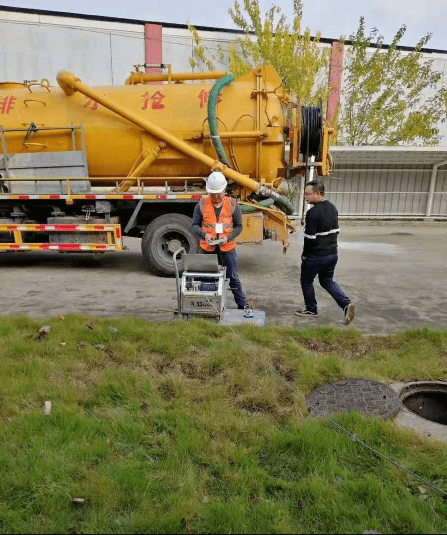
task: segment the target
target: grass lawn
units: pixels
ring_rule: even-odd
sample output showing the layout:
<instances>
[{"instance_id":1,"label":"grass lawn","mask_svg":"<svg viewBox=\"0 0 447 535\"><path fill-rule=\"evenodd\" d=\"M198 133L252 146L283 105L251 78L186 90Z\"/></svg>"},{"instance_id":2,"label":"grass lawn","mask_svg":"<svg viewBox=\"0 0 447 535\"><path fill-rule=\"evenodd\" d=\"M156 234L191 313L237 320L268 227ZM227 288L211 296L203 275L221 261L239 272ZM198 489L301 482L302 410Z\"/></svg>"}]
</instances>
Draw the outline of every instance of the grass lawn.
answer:
<instances>
[{"instance_id":1,"label":"grass lawn","mask_svg":"<svg viewBox=\"0 0 447 535\"><path fill-rule=\"evenodd\" d=\"M310 418L303 398L318 386L337 379L359 377L385 382L447 379L447 331L413 330L383 337L363 336L353 328L318 327L305 329L279 326L229 328L201 320L151 323L134 318L115 319L69 316L41 320L1 317L0 328L0 533L363 533L366 529L387 533L447 533L447 504L442 494L374 454L324 420ZM414 431L398 427L392 420L384 422L355 413L338 416L336 421L374 448L447 492L447 444L424 438ZM51 415L43 414L44 401L52 401ZM38 334L43 325L51 326L50 332ZM76 497L85 501L80 506L72 502Z\"/></svg>"}]
</instances>

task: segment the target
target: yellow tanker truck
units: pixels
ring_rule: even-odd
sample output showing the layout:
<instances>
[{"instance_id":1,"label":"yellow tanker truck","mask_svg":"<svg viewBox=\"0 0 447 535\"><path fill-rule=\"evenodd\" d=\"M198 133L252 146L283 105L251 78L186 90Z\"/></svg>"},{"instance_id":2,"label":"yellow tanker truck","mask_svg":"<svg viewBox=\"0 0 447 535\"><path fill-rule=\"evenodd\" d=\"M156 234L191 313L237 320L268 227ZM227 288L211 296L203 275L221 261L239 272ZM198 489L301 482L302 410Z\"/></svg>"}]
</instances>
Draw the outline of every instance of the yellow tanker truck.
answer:
<instances>
[{"instance_id":1,"label":"yellow tanker truck","mask_svg":"<svg viewBox=\"0 0 447 535\"><path fill-rule=\"evenodd\" d=\"M281 241L287 248L289 232L294 228L288 216L293 213L293 207L287 197L287 185L292 177L305 174L312 165L321 176L330 173L329 139L332 130L323 124L320 108L301 107L283 90L281 79L271 66L262 66L235 80L224 72L163 74L149 75L138 71L131 74L123 86L88 87L72 73L62 71L57 75L58 88L46 82L0 82L0 251L27 251L95 252L118 251L123 248L123 236L142 237L142 253L151 270L160 275L172 275L174 271L173 254L182 247L189 253L197 252L199 242L190 230L194 205L205 194L205 181L211 170L219 170L226 176L229 184L227 193L239 199L243 208L244 230L237 240L242 243L261 243L265 238Z\"/></svg>"}]
</instances>

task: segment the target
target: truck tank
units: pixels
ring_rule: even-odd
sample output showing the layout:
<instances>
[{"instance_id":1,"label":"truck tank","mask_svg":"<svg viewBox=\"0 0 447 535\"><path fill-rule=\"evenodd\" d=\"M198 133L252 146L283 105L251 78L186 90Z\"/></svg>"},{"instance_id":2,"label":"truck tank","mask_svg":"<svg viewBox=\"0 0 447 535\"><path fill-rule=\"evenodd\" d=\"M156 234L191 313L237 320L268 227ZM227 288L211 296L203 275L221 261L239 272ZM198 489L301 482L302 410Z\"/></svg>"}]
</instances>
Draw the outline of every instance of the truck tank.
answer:
<instances>
[{"instance_id":1,"label":"truck tank","mask_svg":"<svg viewBox=\"0 0 447 535\"><path fill-rule=\"evenodd\" d=\"M68 97L61 88L51 87L45 83L32 85L7 82L0 85L1 125L4 131L4 149L8 154L57 152L72 150L72 133L68 130L45 130L45 128L66 127L72 124L83 125L88 170L92 185L96 186L95 177L126 177L139 162L143 155L158 148L160 140L106 108L89 96L76 92ZM282 89L281 79L272 67L264 66L257 73L253 71L227 85L218 98L216 107L217 123L223 146L229 158L229 166L244 175L266 183L273 183L284 176L284 131L288 121L286 107L290 99ZM96 91L121 107L158 126L211 158L216 159L216 153L210 139L207 105L213 82L182 83L172 81L146 84L96 87ZM210 167L167 144L141 176L152 177L151 185L162 185L168 178L207 177ZM81 146L80 131L75 131L77 145Z\"/></svg>"}]
</instances>

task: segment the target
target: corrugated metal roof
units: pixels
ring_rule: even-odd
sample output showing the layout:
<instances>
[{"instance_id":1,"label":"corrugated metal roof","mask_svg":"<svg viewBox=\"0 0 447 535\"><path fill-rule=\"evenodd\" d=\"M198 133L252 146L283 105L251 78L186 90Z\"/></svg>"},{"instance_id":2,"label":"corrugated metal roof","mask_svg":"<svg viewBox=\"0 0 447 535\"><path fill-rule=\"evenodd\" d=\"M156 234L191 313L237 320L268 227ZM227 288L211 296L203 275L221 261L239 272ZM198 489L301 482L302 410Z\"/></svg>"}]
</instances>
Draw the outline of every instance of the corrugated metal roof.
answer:
<instances>
[{"instance_id":1,"label":"corrugated metal roof","mask_svg":"<svg viewBox=\"0 0 447 535\"><path fill-rule=\"evenodd\" d=\"M415 147L411 146L407 147L373 146L332 146L330 151L334 160L336 169L340 169L346 166L358 165L360 164L377 167L392 165L400 165L404 166L419 165L423 165L432 166L444 162L447 164L447 147Z\"/></svg>"}]
</instances>

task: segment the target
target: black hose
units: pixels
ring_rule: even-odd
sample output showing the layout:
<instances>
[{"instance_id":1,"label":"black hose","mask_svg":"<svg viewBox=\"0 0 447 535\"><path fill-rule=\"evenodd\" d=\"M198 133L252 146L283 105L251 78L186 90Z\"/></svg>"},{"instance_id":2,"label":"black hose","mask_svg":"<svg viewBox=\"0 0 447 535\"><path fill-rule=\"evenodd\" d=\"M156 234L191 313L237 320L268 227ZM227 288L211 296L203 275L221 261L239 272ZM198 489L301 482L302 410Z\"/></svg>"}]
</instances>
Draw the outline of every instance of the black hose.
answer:
<instances>
[{"instance_id":1,"label":"black hose","mask_svg":"<svg viewBox=\"0 0 447 535\"><path fill-rule=\"evenodd\" d=\"M322 136L322 122L321 109L318 107L303 107L301 109L301 135L300 152L305 158L319 155Z\"/></svg>"}]
</instances>

